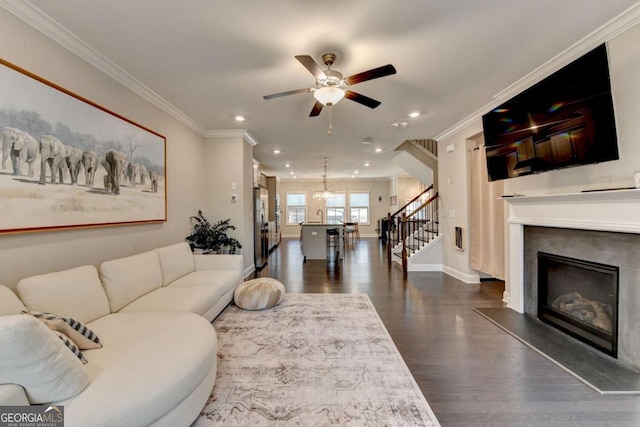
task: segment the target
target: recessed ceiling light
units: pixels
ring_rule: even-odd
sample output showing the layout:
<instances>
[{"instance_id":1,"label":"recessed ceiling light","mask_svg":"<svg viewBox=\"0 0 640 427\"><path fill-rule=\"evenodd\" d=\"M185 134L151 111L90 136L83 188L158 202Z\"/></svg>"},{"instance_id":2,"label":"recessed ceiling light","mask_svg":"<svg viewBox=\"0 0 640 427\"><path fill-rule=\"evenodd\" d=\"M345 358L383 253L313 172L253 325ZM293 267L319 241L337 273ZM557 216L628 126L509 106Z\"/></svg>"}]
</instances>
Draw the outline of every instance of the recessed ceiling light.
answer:
<instances>
[{"instance_id":1,"label":"recessed ceiling light","mask_svg":"<svg viewBox=\"0 0 640 427\"><path fill-rule=\"evenodd\" d=\"M241 122L245 120L245 117L241 115L236 115L234 119L239 122Z\"/></svg>"},{"instance_id":2,"label":"recessed ceiling light","mask_svg":"<svg viewBox=\"0 0 640 427\"><path fill-rule=\"evenodd\" d=\"M354 174L358 174L359 172L360 171L356 170L355 169Z\"/></svg>"},{"instance_id":3,"label":"recessed ceiling light","mask_svg":"<svg viewBox=\"0 0 640 427\"><path fill-rule=\"evenodd\" d=\"M408 124L407 122L395 122L391 124L390 123L390 127L395 128L405 128L409 125Z\"/></svg>"},{"instance_id":4,"label":"recessed ceiling light","mask_svg":"<svg viewBox=\"0 0 640 427\"><path fill-rule=\"evenodd\" d=\"M298 178L294 175L293 178L294 179Z\"/></svg>"},{"instance_id":5,"label":"recessed ceiling light","mask_svg":"<svg viewBox=\"0 0 640 427\"><path fill-rule=\"evenodd\" d=\"M365 168L366 167L369 167L371 165L369 164L371 163L368 162L364 163Z\"/></svg>"},{"instance_id":6,"label":"recessed ceiling light","mask_svg":"<svg viewBox=\"0 0 640 427\"><path fill-rule=\"evenodd\" d=\"M355 178L355 175L351 175L351 178Z\"/></svg>"},{"instance_id":7,"label":"recessed ceiling light","mask_svg":"<svg viewBox=\"0 0 640 427\"><path fill-rule=\"evenodd\" d=\"M295 173L292 171L290 171L290 174L292 175Z\"/></svg>"},{"instance_id":8,"label":"recessed ceiling light","mask_svg":"<svg viewBox=\"0 0 640 427\"><path fill-rule=\"evenodd\" d=\"M276 149L274 150L273 151L274 154L279 154L281 151L277 149Z\"/></svg>"},{"instance_id":9,"label":"recessed ceiling light","mask_svg":"<svg viewBox=\"0 0 640 427\"><path fill-rule=\"evenodd\" d=\"M288 163L284 165L286 166L284 167L289 168L290 166L290 164Z\"/></svg>"},{"instance_id":10,"label":"recessed ceiling light","mask_svg":"<svg viewBox=\"0 0 640 427\"><path fill-rule=\"evenodd\" d=\"M416 111L415 112L411 112L408 117L415 118L420 116L420 113Z\"/></svg>"},{"instance_id":11,"label":"recessed ceiling light","mask_svg":"<svg viewBox=\"0 0 640 427\"><path fill-rule=\"evenodd\" d=\"M383 151L382 150L381 148L376 148L374 151L378 153Z\"/></svg>"}]
</instances>

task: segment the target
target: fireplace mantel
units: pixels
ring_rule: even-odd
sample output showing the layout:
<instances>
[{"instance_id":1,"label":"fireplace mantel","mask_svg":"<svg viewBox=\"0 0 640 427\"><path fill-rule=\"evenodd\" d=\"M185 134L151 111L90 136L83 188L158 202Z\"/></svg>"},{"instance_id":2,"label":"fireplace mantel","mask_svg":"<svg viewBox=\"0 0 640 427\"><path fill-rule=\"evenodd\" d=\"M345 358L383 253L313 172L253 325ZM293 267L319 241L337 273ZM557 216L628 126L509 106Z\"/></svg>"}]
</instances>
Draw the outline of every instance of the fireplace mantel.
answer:
<instances>
[{"instance_id":1,"label":"fireplace mantel","mask_svg":"<svg viewBox=\"0 0 640 427\"><path fill-rule=\"evenodd\" d=\"M507 284L504 295L504 300L509 307L520 313L524 313L524 225L631 233L640 234L640 189L595 191L576 193L554 194L523 196L503 197L509 208L508 223L508 260L509 264Z\"/></svg>"}]
</instances>

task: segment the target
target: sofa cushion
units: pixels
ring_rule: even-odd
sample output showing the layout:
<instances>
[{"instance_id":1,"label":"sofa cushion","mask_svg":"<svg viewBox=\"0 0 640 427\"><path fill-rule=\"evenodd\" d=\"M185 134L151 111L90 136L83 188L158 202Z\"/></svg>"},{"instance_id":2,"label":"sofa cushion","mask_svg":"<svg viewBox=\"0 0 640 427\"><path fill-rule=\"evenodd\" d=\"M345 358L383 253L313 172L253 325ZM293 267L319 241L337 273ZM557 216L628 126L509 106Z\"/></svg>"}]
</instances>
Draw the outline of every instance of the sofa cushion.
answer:
<instances>
[{"instance_id":1,"label":"sofa cushion","mask_svg":"<svg viewBox=\"0 0 640 427\"><path fill-rule=\"evenodd\" d=\"M0 284L0 316L19 314L27 308L24 305L14 293L12 290Z\"/></svg>"},{"instance_id":2,"label":"sofa cushion","mask_svg":"<svg viewBox=\"0 0 640 427\"><path fill-rule=\"evenodd\" d=\"M17 285L17 293L29 311L61 313L87 323L109 313L109 304L95 266L88 265L71 269L31 277L20 280Z\"/></svg>"},{"instance_id":3,"label":"sofa cushion","mask_svg":"<svg viewBox=\"0 0 640 427\"><path fill-rule=\"evenodd\" d=\"M184 242L156 249L160 263L163 280L163 286L165 286L177 279L194 271L195 267L194 258L188 243Z\"/></svg>"},{"instance_id":4,"label":"sofa cushion","mask_svg":"<svg viewBox=\"0 0 640 427\"><path fill-rule=\"evenodd\" d=\"M235 288L236 285L242 281L241 275L238 271L228 270L218 270L214 271L197 271L182 277L171 283L169 287L180 287L203 286L212 286L220 288L220 289L223 294L230 290Z\"/></svg>"},{"instance_id":5,"label":"sofa cushion","mask_svg":"<svg viewBox=\"0 0 640 427\"><path fill-rule=\"evenodd\" d=\"M176 406L197 387L216 364L217 343L214 327L202 317L189 313L156 313L132 314L116 313L97 320L89 325L105 342L104 348L84 351L90 362L84 367L92 383L81 393L70 400L55 402L65 407L65 419L74 420L74 426L135 426L149 425Z\"/></svg>"},{"instance_id":6,"label":"sofa cushion","mask_svg":"<svg viewBox=\"0 0 640 427\"><path fill-rule=\"evenodd\" d=\"M33 316L45 324L50 329L61 333L69 337L76 346L82 350L98 348L103 346L98 336L84 324L70 317L60 316L56 314L30 311L24 313Z\"/></svg>"},{"instance_id":7,"label":"sofa cushion","mask_svg":"<svg viewBox=\"0 0 640 427\"><path fill-rule=\"evenodd\" d=\"M61 340L41 322L31 316L13 315L0 318L0 383L9 384L17 384L23 387L28 398L31 403L45 403L68 398L76 395L89 384L89 378L80 360L69 351Z\"/></svg>"},{"instance_id":8,"label":"sofa cushion","mask_svg":"<svg viewBox=\"0 0 640 427\"><path fill-rule=\"evenodd\" d=\"M101 264L99 269L103 287L108 297L110 307L112 312L116 312L136 299L162 286L162 274L157 253L153 250L128 257L107 261Z\"/></svg>"},{"instance_id":9,"label":"sofa cushion","mask_svg":"<svg viewBox=\"0 0 640 427\"><path fill-rule=\"evenodd\" d=\"M189 312L202 315L216 303L222 295L221 289L214 287L176 287L171 286L158 289L134 301L121 309L120 313L166 312Z\"/></svg>"}]
</instances>

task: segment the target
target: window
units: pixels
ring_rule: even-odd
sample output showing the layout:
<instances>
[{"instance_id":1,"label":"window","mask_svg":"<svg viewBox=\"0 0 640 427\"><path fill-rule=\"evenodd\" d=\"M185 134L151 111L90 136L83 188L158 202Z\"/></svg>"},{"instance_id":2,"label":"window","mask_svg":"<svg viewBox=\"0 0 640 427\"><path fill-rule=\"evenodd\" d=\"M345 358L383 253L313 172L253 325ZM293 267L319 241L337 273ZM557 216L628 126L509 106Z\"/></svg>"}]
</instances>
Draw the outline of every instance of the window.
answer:
<instances>
[{"instance_id":1,"label":"window","mask_svg":"<svg viewBox=\"0 0 640 427\"><path fill-rule=\"evenodd\" d=\"M331 224L337 224L341 223L345 221L345 217L346 193L333 193L333 195L326 200L326 223Z\"/></svg>"},{"instance_id":2,"label":"window","mask_svg":"<svg viewBox=\"0 0 640 427\"><path fill-rule=\"evenodd\" d=\"M369 218L369 200L370 196L368 192L349 192L349 199L350 215L349 221L367 225L370 223Z\"/></svg>"},{"instance_id":3,"label":"window","mask_svg":"<svg viewBox=\"0 0 640 427\"><path fill-rule=\"evenodd\" d=\"M286 225L297 225L306 220L306 193L286 193Z\"/></svg>"}]
</instances>

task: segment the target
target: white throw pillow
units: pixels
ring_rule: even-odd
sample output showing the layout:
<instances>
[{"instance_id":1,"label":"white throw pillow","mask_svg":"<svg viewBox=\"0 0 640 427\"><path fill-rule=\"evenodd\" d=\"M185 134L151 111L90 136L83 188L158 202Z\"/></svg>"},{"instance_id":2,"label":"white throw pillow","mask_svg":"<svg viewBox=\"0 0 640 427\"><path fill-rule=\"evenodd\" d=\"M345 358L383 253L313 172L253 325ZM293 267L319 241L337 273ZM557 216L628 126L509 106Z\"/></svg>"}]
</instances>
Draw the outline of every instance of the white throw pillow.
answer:
<instances>
[{"instance_id":1,"label":"white throw pillow","mask_svg":"<svg viewBox=\"0 0 640 427\"><path fill-rule=\"evenodd\" d=\"M44 403L66 399L74 396L84 389L89 383L89 378L80 360L73 354L69 350L61 340L41 322L32 316L18 315L0 317L0 384L17 384L23 387L31 404Z\"/></svg>"}]
</instances>

